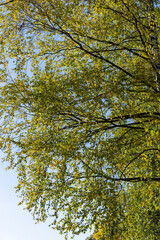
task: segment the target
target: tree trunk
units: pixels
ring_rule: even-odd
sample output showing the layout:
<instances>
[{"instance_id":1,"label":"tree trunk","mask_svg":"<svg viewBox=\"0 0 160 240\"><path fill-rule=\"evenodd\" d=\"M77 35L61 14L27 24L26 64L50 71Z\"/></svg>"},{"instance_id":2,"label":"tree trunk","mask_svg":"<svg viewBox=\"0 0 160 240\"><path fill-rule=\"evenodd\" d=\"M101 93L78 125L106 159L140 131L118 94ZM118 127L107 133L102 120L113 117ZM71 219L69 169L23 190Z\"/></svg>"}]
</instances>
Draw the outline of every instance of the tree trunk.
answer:
<instances>
[{"instance_id":1,"label":"tree trunk","mask_svg":"<svg viewBox=\"0 0 160 240\"><path fill-rule=\"evenodd\" d=\"M155 21L154 8L154 0L149 0L149 18L151 19L149 19L151 35L150 35L152 51L153 53L153 60L155 71L155 75L157 86L157 90L160 91L160 53L159 46L158 42L157 29Z\"/></svg>"}]
</instances>

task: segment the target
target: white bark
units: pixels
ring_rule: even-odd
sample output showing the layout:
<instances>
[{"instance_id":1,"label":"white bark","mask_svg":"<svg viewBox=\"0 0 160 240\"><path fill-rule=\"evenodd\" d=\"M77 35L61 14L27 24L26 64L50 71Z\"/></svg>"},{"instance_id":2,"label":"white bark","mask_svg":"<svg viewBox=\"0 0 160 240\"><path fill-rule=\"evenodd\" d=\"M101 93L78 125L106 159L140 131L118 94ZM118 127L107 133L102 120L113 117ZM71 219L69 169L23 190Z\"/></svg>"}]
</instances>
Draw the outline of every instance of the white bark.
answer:
<instances>
[{"instance_id":1,"label":"white bark","mask_svg":"<svg viewBox=\"0 0 160 240\"><path fill-rule=\"evenodd\" d=\"M155 21L154 8L154 0L149 0L149 7L150 23L151 36L150 34L151 41L151 45L153 54L153 59L155 71L155 75L157 86L157 90L160 91L160 52L158 40L156 25Z\"/></svg>"}]
</instances>

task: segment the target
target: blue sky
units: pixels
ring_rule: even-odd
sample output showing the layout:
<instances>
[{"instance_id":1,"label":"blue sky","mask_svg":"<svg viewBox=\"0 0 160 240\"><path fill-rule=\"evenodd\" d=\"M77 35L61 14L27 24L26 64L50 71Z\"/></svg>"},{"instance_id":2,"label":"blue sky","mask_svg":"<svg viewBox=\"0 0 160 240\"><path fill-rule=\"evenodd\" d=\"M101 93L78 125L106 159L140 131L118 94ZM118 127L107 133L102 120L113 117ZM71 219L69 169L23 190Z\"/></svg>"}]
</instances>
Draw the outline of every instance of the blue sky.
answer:
<instances>
[{"instance_id":1,"label":"blue sky","mask_svg":"<svg viewBox=\"0 0 160 240\"><path fill-rule=\"evenodd\" d=\"M16 186L17 181L16 176L16 172L10 170L8 171L5 170L5 165L0 161L0 239L3 240L45 240L43 239L52 240L64 240L64 236L60 235L56 230L49 228L47 223L43 223L35 224L31 215L27 210L23 210L23 206L18 206L19 199L16 195L14 187ZM85 235L76 236L74 240L85 240L87 236L91 234L89 233ZM3 155L1 152L1 159Z\"/></svg>"}]
</instances>

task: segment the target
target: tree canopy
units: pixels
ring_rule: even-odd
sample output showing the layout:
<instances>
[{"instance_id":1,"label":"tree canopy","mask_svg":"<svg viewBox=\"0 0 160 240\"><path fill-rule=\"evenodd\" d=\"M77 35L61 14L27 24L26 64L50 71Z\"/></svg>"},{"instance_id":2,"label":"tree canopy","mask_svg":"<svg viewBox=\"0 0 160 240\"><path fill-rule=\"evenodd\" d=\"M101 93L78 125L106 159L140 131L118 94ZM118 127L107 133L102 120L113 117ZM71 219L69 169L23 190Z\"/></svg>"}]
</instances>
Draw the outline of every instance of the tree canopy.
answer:
<instances>
[{"instance_id":1,"label":"tree canopy","mask_svg":"<svg viewBox=\"0 0 160 240\"><path fill-rule=\"evenodd\" d=\"M19 204L24 204L37 221L44 221L49 217L52 227L67 235L70 231L74 235L82 233L90 228L94 227L94 235L90 238L103 239L141 239L156 240L160 235L160 201L159 196L160 174L160 54L159 46L160 42L160 8L158 0L66 0L15 0L1 3L0 23L1 69L0 111L1 115L0 140L2 149L6 154L4 160L8 162L8 168L16 169L19 183L17 189L22 200Z\"/></svg>"}]
</instances>

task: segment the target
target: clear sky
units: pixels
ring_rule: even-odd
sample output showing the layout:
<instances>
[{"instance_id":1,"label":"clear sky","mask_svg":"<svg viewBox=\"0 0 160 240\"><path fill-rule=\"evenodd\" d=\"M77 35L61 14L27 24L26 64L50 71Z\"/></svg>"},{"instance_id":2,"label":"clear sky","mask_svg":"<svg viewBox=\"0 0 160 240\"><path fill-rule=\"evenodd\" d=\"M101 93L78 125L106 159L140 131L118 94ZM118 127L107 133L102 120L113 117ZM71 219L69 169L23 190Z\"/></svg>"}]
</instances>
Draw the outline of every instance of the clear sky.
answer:
<instances>
[{"instance_id":1,"label":"clear sky","mask_svg":"<svg viewBox=\"0 0 160 240\"><path fill-rule=\"evenodd\" d=\"M10 170L8 171L5 170L5 165L0 161L0 239L3 240L60 240L64 240L64 236L60 235L56 230L49 228L47 223L43 223L35 224L31 215L27 210L23 210L23 206L18 206L19 199L16 194L14 188L16 185L17 181L16 177L16 173ZM87 235L76 236L74 240L85 240L90 234L89 232ZM0 153L0 154L2 158L2 153Z\"/></svg>"}]
</instances>

